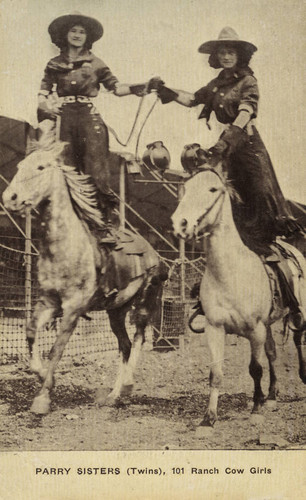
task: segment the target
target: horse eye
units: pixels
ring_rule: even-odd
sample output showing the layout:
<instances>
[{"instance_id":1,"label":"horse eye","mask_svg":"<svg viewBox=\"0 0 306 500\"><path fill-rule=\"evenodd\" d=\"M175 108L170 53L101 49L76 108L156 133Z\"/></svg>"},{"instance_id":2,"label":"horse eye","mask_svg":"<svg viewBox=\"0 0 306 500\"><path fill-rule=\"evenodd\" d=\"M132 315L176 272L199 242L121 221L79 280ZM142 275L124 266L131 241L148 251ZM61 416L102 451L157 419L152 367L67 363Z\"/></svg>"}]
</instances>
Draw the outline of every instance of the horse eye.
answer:
<instances>
[{"instance_id":1,"label":"horse eye","mask_svg":"<svg viewBox=\"0 0 306 500\"><path fill-rule=\"evenodd\" d=\"M213 193L217 191L217 188L213 187L208 190Z\"/></svg>"},{"instance_id":2,"label":"horse eye","mask_svg":"<svg viewBox=\"0 0 306 500\"><path fill-rule=\"evenodd\" d=\"M41 165L38 167L38 170L43 170L45 167Z\"/></svg>"}]
</instances>

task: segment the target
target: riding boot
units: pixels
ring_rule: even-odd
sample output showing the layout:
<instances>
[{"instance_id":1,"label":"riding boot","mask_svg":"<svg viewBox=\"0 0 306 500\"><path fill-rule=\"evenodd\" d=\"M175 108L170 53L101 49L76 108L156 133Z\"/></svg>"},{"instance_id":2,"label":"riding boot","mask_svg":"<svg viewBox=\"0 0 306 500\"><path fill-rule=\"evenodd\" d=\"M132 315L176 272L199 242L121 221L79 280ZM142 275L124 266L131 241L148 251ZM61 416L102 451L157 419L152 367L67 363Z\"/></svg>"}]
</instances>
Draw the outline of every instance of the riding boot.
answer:
<instances>
[{"instance_id":1,"label":"riding boot","mask_svg":"<svg viewBox=\"0 0 306 500\"><path fill-rule=\"evenodd\" d=\"M117 244L117 240L114 236L112 230L112 226L110 227L107 223L104 229L103 227L101 230L97 231L98 243L100 245L109 245L114 248Z\"/></svg>"},{"instance_id":2,"label":"riding boot","mask_svg":"<svg viewBox=\"0 0 306 500\"><path fill-rule=\"evenodd\" d=\"M100 201L102 209L101 210L104 216L105 223L105 227L98 231L98 243L102 245L109 245L114 248L118 243L118 239L116 236L115 230L112 221L112 216L114 205L112 201L109 201L106 197L106 202L103 197L104 203L101 199ZM104 197L107 196L103 194Z\"/></svg>"},{"instance_id":3,"label":"riding boot","mask_svg":"<svg viewBox=\"0 0 306 500\"><path fill-rule=\"evenodd\" d=\"M112 253L112 248L101 244L101 250L103 257L104 264L100 272L99 283L99 287L102 291L105 299L113 298L117 295L119 291L117 287L116 271L114 259Z\"/></svg>"}]
</instances>

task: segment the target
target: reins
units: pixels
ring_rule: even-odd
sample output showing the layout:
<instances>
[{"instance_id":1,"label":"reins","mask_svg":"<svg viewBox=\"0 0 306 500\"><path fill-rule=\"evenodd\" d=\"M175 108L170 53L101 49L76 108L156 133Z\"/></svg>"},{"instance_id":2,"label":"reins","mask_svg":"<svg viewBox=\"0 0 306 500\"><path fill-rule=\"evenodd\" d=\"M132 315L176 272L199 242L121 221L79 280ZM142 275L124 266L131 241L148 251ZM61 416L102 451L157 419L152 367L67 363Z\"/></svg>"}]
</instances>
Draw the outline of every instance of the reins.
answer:
<instances>
[{"instance_id":1,"label":"reins","mask_svg":"<svg viewBox=\"0 0 306 500\"><path fill-rule=\"evenodd\" d=\"M209 226L214 226L218 220L220 216L223 206L225 198L225 193L226 193L225 189L222 189L211 205L204 212L197 220L197 225L199 225L204 218L209 214L218 202L222 196L222 198L223 198L218 211L217 213L214 222ZM213 169L209 168L205 168L207 169L202 169L199 171L206 171L204 170L210 171L219 177L219 178L223 185L224 185L222 178L218 172ZM203 235L197 237L198 240L204 237L204 233ZM209 234L206 231L205 235Z\"/></svg>"},{"instance_id":2,"label":"reins","mask_svg":"<svg viewBox=\"0 0 306 500\"><path fill-rule=\"evenodd\" d=\"M126 147L129 143L132 137L138 121L143 104L145 96L143 96L140 101L132 127L127 139L125 142L121 141L113 128L107 125L106 125L109 131L114 137L115 139L121 146ZM140 137L145 126L159 99L157 96L156 99L147 114L140 128L136 141L135 156L137 159Z\"/></svg>"}]
</instances>

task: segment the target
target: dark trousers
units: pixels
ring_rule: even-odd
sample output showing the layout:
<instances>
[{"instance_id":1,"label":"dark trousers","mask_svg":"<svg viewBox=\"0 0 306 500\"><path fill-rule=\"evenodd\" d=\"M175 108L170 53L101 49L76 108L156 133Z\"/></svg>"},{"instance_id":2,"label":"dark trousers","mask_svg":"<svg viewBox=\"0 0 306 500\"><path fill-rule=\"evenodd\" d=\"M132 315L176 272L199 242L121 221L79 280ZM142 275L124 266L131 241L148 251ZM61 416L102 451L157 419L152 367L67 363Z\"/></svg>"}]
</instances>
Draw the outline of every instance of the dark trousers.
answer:
<instances>
[{"instance_id":1,"label":"dark trousers","mask_svg":"<svg viewBox=\"0 0 306 500\"><path fill-rule=\"evenodd\" d=\"M103 207L113 206L116 202L116 199L110 190L109 183L109 138L107 128L99 114L92 103L82 103L77 102L71 103L63 104L62 109L60 139L69 143L65 149L65 164L74 166L80 171L91 176L98 188L101 195L100 200Z\"/></svg>"}]
</instances>

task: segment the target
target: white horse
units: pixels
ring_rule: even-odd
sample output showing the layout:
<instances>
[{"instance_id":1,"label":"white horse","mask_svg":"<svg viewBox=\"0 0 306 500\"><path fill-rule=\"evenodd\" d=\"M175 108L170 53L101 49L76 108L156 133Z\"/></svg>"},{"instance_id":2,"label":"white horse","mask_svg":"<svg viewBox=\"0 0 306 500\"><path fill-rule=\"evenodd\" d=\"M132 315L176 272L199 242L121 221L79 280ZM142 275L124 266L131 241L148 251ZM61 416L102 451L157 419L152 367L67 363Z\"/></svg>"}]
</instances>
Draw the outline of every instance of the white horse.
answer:
<instances>
[{"instance_id":1,"label":"white horse","mask_svg":"<svg viewBox=\"0 0 306 500\"><path fill-rule=\"evenodd\" d=\"M125 250L123 242L118 264L117 272L124 273L125 281L117 295L105 302L103 295L104 290L101 281L101 272L108 267L109 252L101 250L94 232L89 229L89 223L99 228L102 223L102 215L98 208L96 190L88 176L76 172L74 168L64 165L62 155L65 143L55 142L51 134L50 142L42 140L36 145L36 149L19 164L17 173L3 194L4 205L9 210L20 215L27 209L39 207L43 227L41 236L38 274L40 289L40 296L30 323L27 327L27 338L30 354L30 369L42 378L42 386L31 407L31 411L38 414L49 413L55 369L62 356L65 347L76 326L78 319L94 306L106 309L110 320L110 325L118 340L121 359L118 375L113 389L104 402L102 395L98 396L98 403L113 404L121 396L131 393L134 380L134 372L145 334L145 329L156 305L157 297L165 277L160 270L160 259L154 250L141 236L129 234L129 241L134 240L141 249L135 265ZM57 316L61 316L61 328L49 356L49 363L45 367L40 358L36 340L36 333ZM134 319L136 330L132 344L128 336L125 325L126 313L134 306ZM115 275L116 269L112 265L110 271Z\"/></svg>"},{"instance_id":2,"label":"white horse","mask_svg":"<svg viewBox=\"0 0 306 500\"><path fill-rule=\"evenodd\" d=\"M206 415L201 425L212 426L217 418L217 406L219 390L223 375L222 371L224 355L225 333L237 334L248 339L251 346L251 359L249 370L254 382L254 403L253 412L258 413L264 402L264 396L261 388L262 364L265 352L268 358L270 370L270 383L268 400L276 400L276 378L274 368L274 362L276 358L275 346L270 327L272 322L285 316L288 311L280 309L278 317L271 318L272 300L272 293L267 272L260 257L244 245L236 228L232 214L230 197L236 195L224 177L215 170L207 168L202 170L186 181L184 196L172 217L174 233L182 238L187 239L206 233L207 250L207 263L200 287L200 299L208 324L206 334L211 356L210 387L210 399ZM298 351L300 366L300 376L306 384L306 364L301 345L306 343L305 332L297 331L294 336ZM299 259L299 266L304 267L303 281L304 305L305 303L305 265L303 257L292 247L292 253Z\"/></svg>"}]
</instances>

